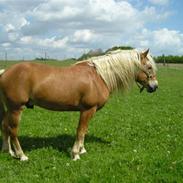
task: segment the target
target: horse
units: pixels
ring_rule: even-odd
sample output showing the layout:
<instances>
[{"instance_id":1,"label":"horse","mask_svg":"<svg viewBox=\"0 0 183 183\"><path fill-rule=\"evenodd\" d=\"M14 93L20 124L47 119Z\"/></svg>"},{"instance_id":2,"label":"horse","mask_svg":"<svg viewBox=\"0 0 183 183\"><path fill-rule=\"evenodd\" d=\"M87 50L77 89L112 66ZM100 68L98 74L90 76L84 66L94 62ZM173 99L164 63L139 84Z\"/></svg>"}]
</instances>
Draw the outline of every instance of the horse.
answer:
<instances>
[{"instance_id":1,"label":"horse","mask_svg":"<svg viewBox=\"0 0 183 183\"><path fill-rule=\"evenodd\" d=\"M20 159L22 161L28 160L28 158L24 153L18 139L18 128L21 115L24 108L33 108L35 105L49 110L60 111L79 111L80 113L79 123L76 132L76 138L71 153L73 160L77 160L80 159L80 155L87 152L84 146L84 141L88 126L89 121L96 112L103 107L114 90L120 90L122 91L129 90L134 82L137 82L141 86L141 91L146 88L147 92L154 92L158 87L158 82L156 78L156 65L152 57L149 53L149 49L142 52L135 50L119 50L108 53L102 56L90 58L84 61L81 61L66 67L61 67L49 66L45 64L41 64L30 62L22 62L11 66L4 70L0 70L0 116L2 136L2 151L7 152L13 157Z\"/></svg>"}]
</instances>

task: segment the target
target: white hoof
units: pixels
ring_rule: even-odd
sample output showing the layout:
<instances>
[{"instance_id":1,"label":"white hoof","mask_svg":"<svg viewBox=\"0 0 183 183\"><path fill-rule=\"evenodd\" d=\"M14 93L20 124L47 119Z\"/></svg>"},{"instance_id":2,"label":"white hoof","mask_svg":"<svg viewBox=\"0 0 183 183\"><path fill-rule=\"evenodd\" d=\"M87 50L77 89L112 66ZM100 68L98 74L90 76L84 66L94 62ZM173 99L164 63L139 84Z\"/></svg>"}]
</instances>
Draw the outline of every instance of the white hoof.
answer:
<instances>
[{"instance_id":1,"label":"white hoof","mask_svg":"<svg viewBox=\"0 0 183 183\"><path fill-rule=\"evenodd\" d=\"M80 158L79 154L76 154L75 156L74 154L73 161L76 161L80 159Z\"/></svg>"},{"instance_id":2,"label":"white hoof","mask_svg":"<svg viewBox=\"0 0 183 183\"><path fill-rule=\"evenodd\" d=\"M28 159L28 157L24 155L21 157L20 156L20 161L27 161Z\"/></svg>"},{"instance_id":3,"label":"white hoof","mask_svg":"<svg viewBox=\"0 0 183 183\"><path fill-rule=\"evenodd\" d=\"M17 158L17 157L14 152L13 150L9 150L9 153L12 157Z\"/></svg>"},{"instance_id":4,"label":"white hoof","mask_svg":"<svg viewBox=\"0 0 183 183\"><path fill-rule=\"evenodd\" d=\"M83 154L87 152L85 148L83 146L80 151L80 154Z\"/></svg>"}]
</instances>

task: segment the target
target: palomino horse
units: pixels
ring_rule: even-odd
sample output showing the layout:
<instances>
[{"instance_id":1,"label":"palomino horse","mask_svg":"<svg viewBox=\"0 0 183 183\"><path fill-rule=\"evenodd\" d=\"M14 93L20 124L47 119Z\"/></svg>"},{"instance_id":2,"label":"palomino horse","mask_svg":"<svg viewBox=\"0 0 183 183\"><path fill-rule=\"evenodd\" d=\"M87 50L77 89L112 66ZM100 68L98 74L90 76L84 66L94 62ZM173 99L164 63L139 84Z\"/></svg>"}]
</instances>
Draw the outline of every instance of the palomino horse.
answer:
<instances>
[{"instance_id":1,"label":"palomino horse","mask_svg":"<svg viewBox=\"0 0 183 183\"><path fill-rule=\"evenodd\" d=\"M79 126L78 124L76 139L72 149L72 156L74 160L80 159L80 154L85 153L84 142L85 135L87 131L89 121L96 111L103 107L107 101L109 96L114 90L119 89L125 90L130 88L131 84L135 81L142 85L142 89L146 88L148 92L154 92L158 86L155 73L156 68L153 60L149 53L149 49L144 52L139 52L135 50L121 51L118 50L99 57L92 58L83 62L79 62L71 66L60 68L41 64L31 63L22 63L16 64L5 70L0 70L0 120L2 123L2 133L3 141L2 150L11 154L11 156L18 158L23 161L28 159L21 147L17 135L17 131L21 113L24 107L32 108L35 105L51 110L62 111L80 111Z\"/></svg>"}]
</instances>

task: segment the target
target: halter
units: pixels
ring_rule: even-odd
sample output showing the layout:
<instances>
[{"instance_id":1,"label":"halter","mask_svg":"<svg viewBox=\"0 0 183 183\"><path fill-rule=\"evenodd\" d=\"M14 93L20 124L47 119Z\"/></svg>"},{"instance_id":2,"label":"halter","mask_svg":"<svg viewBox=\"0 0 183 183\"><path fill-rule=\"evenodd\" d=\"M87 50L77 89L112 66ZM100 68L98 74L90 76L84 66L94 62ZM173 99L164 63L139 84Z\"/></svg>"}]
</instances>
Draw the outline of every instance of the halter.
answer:
<instances>
[{"instance_id":1,"label":"halter","mask_svg":"<svg viewBox=\"0 0 183 183\"><path fill-rule=\"evenodd\" d=\"M137 81L136 83L140 90L140 93L143 91L145 87L140 85Z\"/></svg>"}]
</instances>

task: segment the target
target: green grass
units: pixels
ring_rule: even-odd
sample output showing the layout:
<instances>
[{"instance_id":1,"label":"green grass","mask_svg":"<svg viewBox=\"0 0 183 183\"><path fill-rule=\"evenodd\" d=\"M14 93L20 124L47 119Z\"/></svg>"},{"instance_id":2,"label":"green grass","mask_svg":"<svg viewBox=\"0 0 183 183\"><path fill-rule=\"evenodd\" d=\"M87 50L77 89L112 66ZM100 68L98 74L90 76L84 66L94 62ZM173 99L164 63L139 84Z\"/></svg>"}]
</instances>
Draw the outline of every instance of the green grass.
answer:
<instances>
[{"instance_id":1,"label":"green grass","mask_svg":"<svg viewBox=\"0 0 183 183\"><path fill-rule=\"evenodd\" d=\"M72 59L67 59L65 60L60 61L52 60L41 61L35 60L30 62L45 64L57 66L65 66L75 63L76 61ZM22 62L29 62L27 61L4 61L0 60L0 69L7 68L12 65L15 64Z\"/></svg>"},{"instance_id":2,"label":"green grass","mask_svg":"<svg viewBox=\"0 0 183 183\"><path fill-rule=\"evenodd\" d=\"M72 147L75 137L75 131L78 123L79 113L69 112L53 112L38 108L25 110L23 114L20 126L19 137L23 148L26 154L29 158L29 162L21 162L12 158L6 154L0 153L0 183L42 183L63 183L82 183L91 182L95 183L118 182L131 183L166 182L182 182L183 178L183 86L182 82L183 76L183 70L170 68L160 68L158 72L159 88L156 93L150 94L144 91L141 95L135 85L130 93L125 95L117 94L112 95L104 108L96 114L90 122L89 128L89 132L86 138L86 148L88 153L82 156L80 161L74 162L70 159L70 148ZM0 137L0 144L2 140Z\"/></svg>"}]
</instances>

